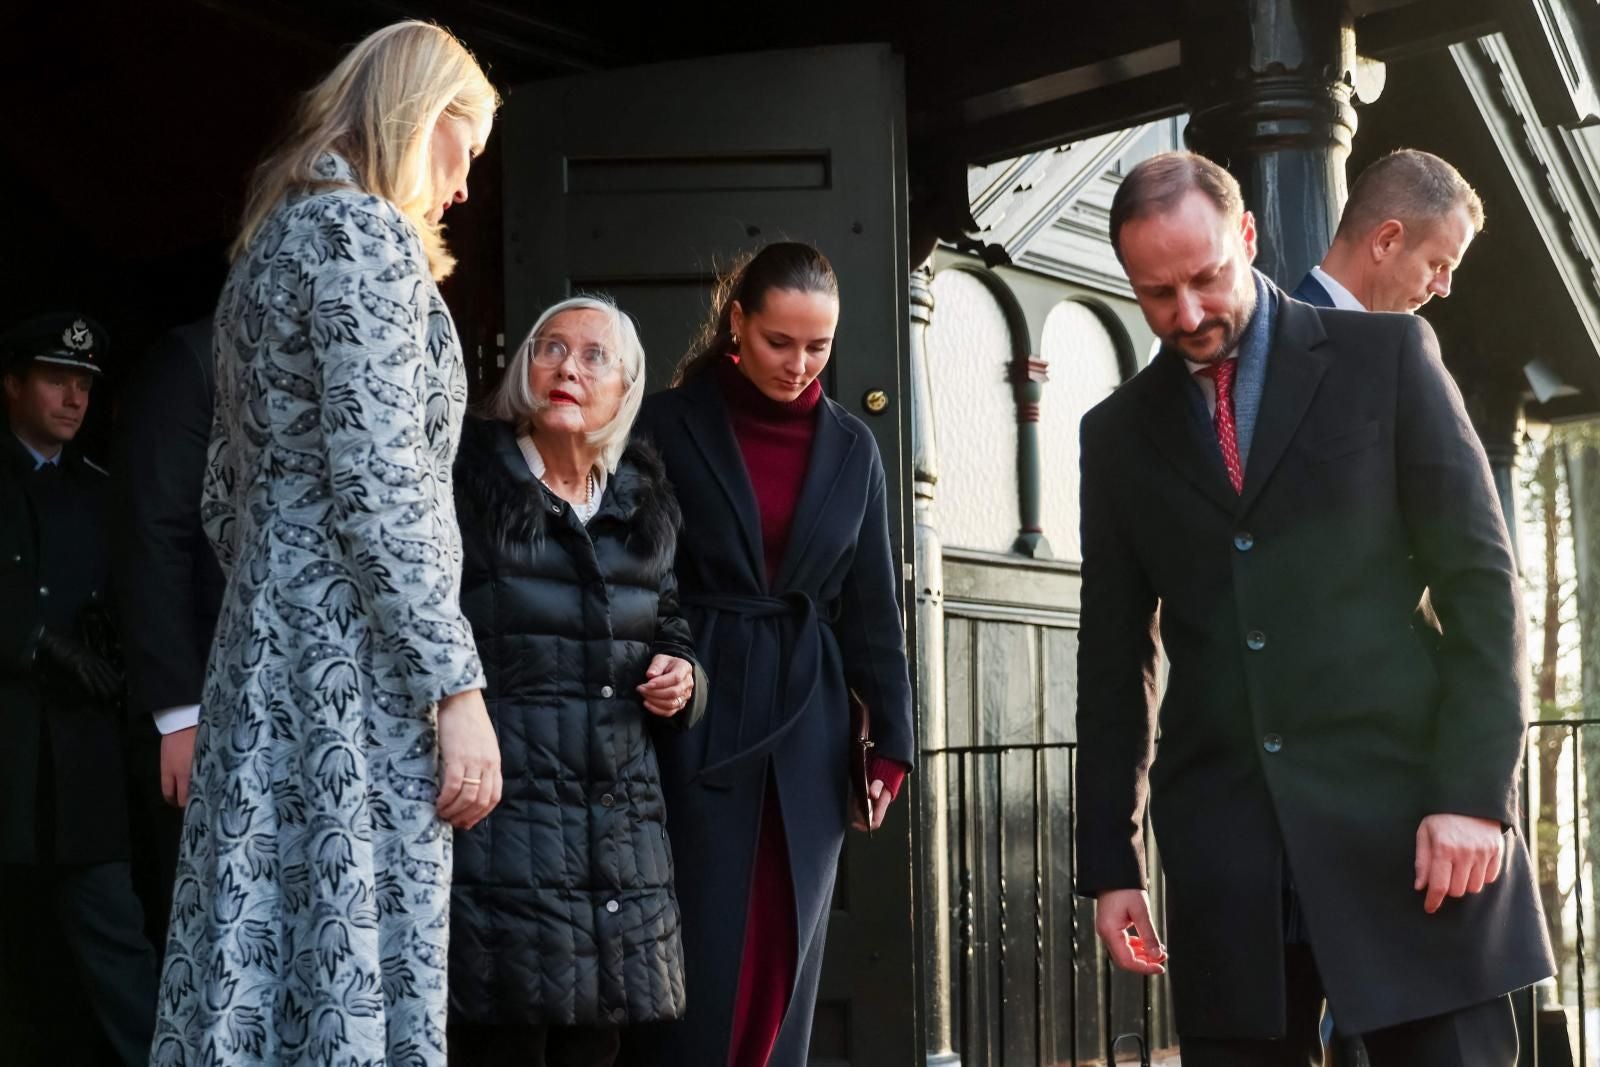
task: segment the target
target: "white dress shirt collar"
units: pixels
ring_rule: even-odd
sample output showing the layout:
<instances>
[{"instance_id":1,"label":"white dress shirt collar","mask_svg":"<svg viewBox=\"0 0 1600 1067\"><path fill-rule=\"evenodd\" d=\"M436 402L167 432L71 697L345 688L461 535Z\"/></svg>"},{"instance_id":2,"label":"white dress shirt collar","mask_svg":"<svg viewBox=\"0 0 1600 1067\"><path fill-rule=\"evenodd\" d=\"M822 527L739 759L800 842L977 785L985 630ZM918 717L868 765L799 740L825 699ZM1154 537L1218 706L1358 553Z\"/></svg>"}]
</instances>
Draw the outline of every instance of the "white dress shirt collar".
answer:
<instances>
[{"instance_id":1,"label":"white dress shirt collar","mask_svg":"<svg viewBox=\"0 0 1600 1067\"><path fill-rule=\"evenodd\" d=\"M1336 279L1319 266L1311 268L1311 274L1328 293L1336 309L1363 311L1369 310Z\"/></svg>"}]
</instances>

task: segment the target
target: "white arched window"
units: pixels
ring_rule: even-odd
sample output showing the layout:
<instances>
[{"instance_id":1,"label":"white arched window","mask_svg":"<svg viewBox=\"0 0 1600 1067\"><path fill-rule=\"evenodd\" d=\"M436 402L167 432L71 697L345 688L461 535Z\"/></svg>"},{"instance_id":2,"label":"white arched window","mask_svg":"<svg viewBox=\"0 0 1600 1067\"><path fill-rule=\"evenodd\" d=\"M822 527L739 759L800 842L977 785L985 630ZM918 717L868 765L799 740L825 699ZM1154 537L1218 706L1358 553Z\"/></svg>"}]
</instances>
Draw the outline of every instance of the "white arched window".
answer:
<instances>
[{"instance_id":1,"label":"white arched window","mask_svg":"<svg viewBox=\"0 0 1600 1067\"><path fill-rule=\"evenodd\" d=\"M972 272L955 268L939 271L932 281L934 305L926 341L928 374L939 453L939 478L934 494L934 513L941 540L946 546L1001 552L1010 551L1018 530L1016 413L1008 373L1014 344L1002 307L987 285Z\"/></svg>"},{"instance_id":2,"label":"white arched window","mask_svg":"<svg viewBox=\"0 0 1600 1067\"><path fill-rule=\"evenodd\" d=\"M1085 412L1109 395L1122 379L1117 342L1095 310L1085 303L1067 299L1052 309L1044 325L1041 356L1048 362L1048 375L1041 404L1040 442L1042 479L1041 524L1056 559L1081 560L1079 529L1079 424Z\"/></svg>"}]
</instances>

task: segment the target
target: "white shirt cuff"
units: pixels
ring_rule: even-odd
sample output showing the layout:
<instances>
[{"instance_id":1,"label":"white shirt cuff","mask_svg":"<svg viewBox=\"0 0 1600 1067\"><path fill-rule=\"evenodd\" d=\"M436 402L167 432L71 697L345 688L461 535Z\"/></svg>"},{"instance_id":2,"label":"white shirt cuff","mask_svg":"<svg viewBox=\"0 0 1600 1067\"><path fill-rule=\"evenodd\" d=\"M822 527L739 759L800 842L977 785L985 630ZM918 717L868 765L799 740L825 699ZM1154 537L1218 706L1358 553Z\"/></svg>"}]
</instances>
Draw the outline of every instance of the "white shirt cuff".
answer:
<instances>
[{"instance_id":1,"label":"white shirt cuff","mask_svg":"<svg viewBox=\"0 0 1600 1067\"><path fill-rule=\"evenodd\" d=\"M164 735L197 726L199 721L201 705L195 704L162 709L153 713L154 722L159 732Z\"/></svg>"}]
</instances>

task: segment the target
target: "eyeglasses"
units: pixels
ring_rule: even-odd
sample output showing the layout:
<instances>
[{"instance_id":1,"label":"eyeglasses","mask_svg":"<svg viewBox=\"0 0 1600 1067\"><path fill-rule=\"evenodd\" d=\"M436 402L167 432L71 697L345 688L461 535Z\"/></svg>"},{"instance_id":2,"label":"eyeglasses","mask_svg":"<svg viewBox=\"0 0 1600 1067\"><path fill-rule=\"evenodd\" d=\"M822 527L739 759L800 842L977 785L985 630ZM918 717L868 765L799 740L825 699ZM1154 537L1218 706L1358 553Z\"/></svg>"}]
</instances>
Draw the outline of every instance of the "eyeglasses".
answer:
<instances>
[{"instance_id":1,"label":"eyeglasses","mask_svg":"<svg viewBox=\"0 0 1600 1067\"><path fill-rule=\"evenodd\" d=\"M565 364L570 356L574 358L580 375L590 378L599 378L608 376L620 367L620 359L616 354L598 345L590 345L574 351L564 342L550 338L535 338L532 344L532 359L537 365L549 369L557 368Z\"/></svg>"}]
</instances>

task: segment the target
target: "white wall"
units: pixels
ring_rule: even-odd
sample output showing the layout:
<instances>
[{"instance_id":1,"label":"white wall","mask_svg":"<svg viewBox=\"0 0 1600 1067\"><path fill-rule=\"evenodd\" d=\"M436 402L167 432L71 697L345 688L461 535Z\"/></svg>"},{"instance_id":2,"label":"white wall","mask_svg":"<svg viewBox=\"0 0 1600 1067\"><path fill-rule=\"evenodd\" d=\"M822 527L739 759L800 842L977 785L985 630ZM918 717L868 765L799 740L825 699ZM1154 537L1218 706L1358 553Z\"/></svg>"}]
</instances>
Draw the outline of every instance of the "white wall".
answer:
<instances>
[{"instance_id":1,"label":"white wall","mask_svg":"<svg viewBox=\"0 0 1600 1067\"><path fill-rule=\"evenodd\" d=\"M1086 303L1066 299L1051 310L1045 322L1040 352L1049 365L1049 379L1042 392L1040 436L1042 481L1041 518L1055 559L1081 560L1079 529L1079 422L1083 414L1110 394L1121 380L1115 342L1098 315Z\"/></svg>"},{"instance_id":2,"label":"white wall","mask_svg":"<svg viewBox=\"0 0 1600 1067\"><path fill-rule=\"evenodd\" d=\"M927 335L927 358L939 452L939 478L934 497L935 520L945 546L1003 552L1010 550L1019 528L1016 486L1016 420L1008 369L1013 348L1003 311L983 281L967 271L947 268L936 273L932 285L934 307Z\"/></svg>"}]
</instances>

